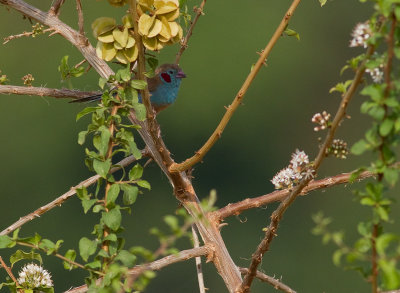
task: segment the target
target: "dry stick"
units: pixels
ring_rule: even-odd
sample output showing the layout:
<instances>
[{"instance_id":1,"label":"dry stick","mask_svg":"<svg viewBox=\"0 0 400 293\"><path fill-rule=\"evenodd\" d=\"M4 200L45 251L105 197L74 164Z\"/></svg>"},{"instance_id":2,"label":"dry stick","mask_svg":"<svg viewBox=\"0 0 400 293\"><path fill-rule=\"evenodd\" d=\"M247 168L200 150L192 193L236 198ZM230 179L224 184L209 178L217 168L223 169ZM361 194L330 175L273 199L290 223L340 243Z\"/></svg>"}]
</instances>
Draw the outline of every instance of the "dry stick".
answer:
<instances>
[{"instance_id":1,"label":"dry stick","mask_svg":"<svg viewBox=\"0 0 400 293\"><path fill-rule=\"evenodd\" d=\"M238 215L244 211L247 210L260 207L270 203L278 201L282 201L286 196L290 194L290 189L281 190L272 192L264 195L252 198L248 198L236 203L232 203L216 211L210 213L210 215L214 220L219 222L228 217L234 215ZM313 180L301 191L300 195L305 195L312 191L331 187L336 185L349 183L349 180L353 172L345 173L330 177L325 178L320 180ZM359 181L377 175L369 171L365 171L360 173L357 179ZM393 165L397 167L397 164Z\"/></svg>"},{"instance_id":2,"label":"dry stick","mask_svg":"<svg viewBox=\"0 0 400 293\"><path fill-rule=\"evenodd\" d=\"M256 274L257 268L261 261L264 254L269 248L271 242L276 235L276 232L280 221L288 207L291 205L296 198L308 184L313 179L309 177L305 177L283 201L271 215L271 221L263 239L252 256L252 260L249 267L249 271L246 275L238 292L239 293L247 293ZM374 51L374 47L369 47L365 58L356 73L353 81L349 88L343 96L342 100L323 144L315 160L314 161L312 169L316 172L321 164L326 155L326 149L331 145L336 131L346 113L346 109L349 103L362 79L365 69L365 62Z\"/></svg>"},{"instance_id":3,"label":"dry stick","mask_svg":"<svg viewBox=\"0 0 400 293\"><path fill-rule=\"evenodd\" d=\"M203 247L194 248L186 250L181 251L175 254L170 255L150 263L144 265L140 265L136 266L131 269L129 269L128 274L135 275L147 270L150 271L156 271L161 269L172 264L188 260L189 259L200 256L209 255L213 251L207 246L201 246ZM67 291L64 293L82 293L87 291L87 287L88 286L84 285L79 287L74 288Z\"/></svg>"},{"instance_id":4,"label":"dry stick","mask_svg":"<svg viewBox=\"0 0 400 293\"><path fill-rule=\"evenodd\" d=\"M55 1L52 5L49 11L49 14L52 15L58 16L59 15L59 11L62 5L64 4L65 0L55 0Z\"/></svg>"},{"instance_id":5,"label":"dry stick","mask_svg":"<svg viewBox=\"0 0 400 293\"><path fill-rule=\"evenodd\" d=\"M0 232L0 235L6 235L19 228L28 222L34 219L39 217L43 214L57 206L59 206L75 194L76 194L76 190L83 187L87 187L97 182L101 178L99 175L95 175L81 182L77 185L73 187L67 192L62 195L51 202L43 206L31 213L25 216L20 218L18 221L11 225L7 228ZM130 156L117 163L118 167L113 167L110 171L111 174L130 164L137 160L132 156ZM142 154L146 155L148 153L142 152Z\"/></svg>"},{"instance_id":6,"label":"dry stick","mask_svg":"<svg viewBox=\"0 0 400 293\"><path fill-rule=\"evenodd\" d=\"M199 286L199 292L201 293L205 293L206 291L206 287L205 289L203 274L202 270L201 257L199 256L195 258L196 268ZM192 231L194 246L194 248L196 248L200 247L200 244L196 229L197 229L195 225L192 225Z\"/></svg>"},{"instance_id":7,"label":"dry stick","mask_svg":"<svg viewBox=\"0 0 400 293\"><path fill-rule=\"evenodd\" d=\"M4 38L3 41L4 39L3 45L14 39L24 37L28 37L34 34L34 31L29 31L31 32L24 32L20 34L14 35L9 36ZM48 29L44 29L43 32L44 33L52 31L54 31L54 29L50 28L46 28Z\"/></svg>"},{"instance_id":8,"label":"dry stick","mask_svg":"<svg viewBox=\"0 0 400 293\"><path fill-rule=\"evenodd\" d=\"M170 172L175 172L187 170L197 163L200 162L205 155L212 147L221 136L226 126L236 110L241 103L242 99L262 66L265 64L265 61L276 43L281 36L287 26L290 19L301 0L294 0L288 11L286 13L278 27L257 61L247 77L232 103L231 105L226 108L226 112L216 129L207 141L195 154L195 155L181 163L175 163L169 167Z\"/></svg>"},{"instance_id":9,"label":"dry stick","mask_svg":"<svg viewBox=\"0 0 400 293\"><path fill-rule=\"evenodd\" d=\"M76 7L78 15L78 25L80 34L83 36L85 35L84 26L84 21L82 7L81 0L76 0Z\"/></svg>"},{"instance_id":10,"label":"dry stick","mask_svg":"<svg viewBox=\"0 0 400 293\"><path fill-rule=\"evenodd\" d=\"M271 285L276 289L287 293L296 293L296 291L295 291L289 287L273 277L267 275L261 272L257 271L256 276L258 279ZM240 272L243 274L249 273L247 272L250 271L246 268L239 268Z\"/></svg>"},{"instance_id":11,"label":"dry stick","mask_svg":"<svg viewBox=\"0 0 400 293\"><path fill-rule=\"evenodd\" d=\"M0 257L0 262L1 266L5 269L7 273L13 281L18 288L19 284L17 280L11 270L6 264L1 256ZM24 291L22 289L18 289L19 292L23 293Z\"/></svg>"},{"instance_id":12,"label":"dry stick","mask_svg":"<svg viewBox=\"0 0 400 293\"><path fill-rule=\"evenodd\" d=\"M39 87L16 86L10 85L0 85L0 94L11 94L22 95L41 96L45 96L57 98L71 98L78 99L98 94L101 92L93 91L88 92L76 90L62 89L58 89Z\"/></svg>"},{"instance_id":13,"label":"dry stick","mask_svg":"<svg viewBox=\"0 0 400 293\"><path fill-rule=\"evenodd\" d=\"M194 11L196 12L196 15L186 35L182 41L181 39L180 46L181 44L180 49L177 54L176 57L175 63L178 64L183 53L187 48L188 46L188 42L191 36L192 36L193 30L198 20L203 13L204 6L206 2L206 0L203 0L199 7L194 7Z\"/></svg>"},{"instance_id":14,"label":"dry stick","mask_svg":"<svg viewBox=\"0 0 400 293\"><path fill-rule=\"evenodd\" d=\"M57 18L58 10L63 1L57 1L53 5L48 13L44 12L29 4L21 0L0 0L0 3L5 5L18 11L24 15L41 23L49 27L62 36L79 50L83 56L89 63L102 77L107 78L114 73L107 63L96 55L95 49L89 43L87 38L82 35Z\"/></svg>"}]
</instances>

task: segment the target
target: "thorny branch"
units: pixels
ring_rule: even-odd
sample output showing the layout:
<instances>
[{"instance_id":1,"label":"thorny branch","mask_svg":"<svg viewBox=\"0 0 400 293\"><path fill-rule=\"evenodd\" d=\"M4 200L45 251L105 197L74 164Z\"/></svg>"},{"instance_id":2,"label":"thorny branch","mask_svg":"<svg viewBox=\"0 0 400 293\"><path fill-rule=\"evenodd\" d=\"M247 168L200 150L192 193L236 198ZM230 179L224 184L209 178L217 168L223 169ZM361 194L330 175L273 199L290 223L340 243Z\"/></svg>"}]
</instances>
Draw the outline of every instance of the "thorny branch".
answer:
<instances>
[{"instance_id":1,"label":"thorny branch","mask_svg":"<svg viewBox=\"0 0 400 293\"><path fill-rule=\"evenodd\" d=\"M98 94L101 92L93 92L95 91L87 92L78 90L62 89L57 89L41 87L14 86L12 85L0 85L0 94L13 94L20 95L41 96L41 97L45 96L57 98L71 98L78 99Z\"/></svg>"},{"instance_id":2,"label":"thorny branch","mask_svg":"<svg viewBox=\"0 0 400 293\"><path fill-rule=\"evenodd\" d=\"M257 278L263 282L265 282L271 285L276 289L287 293L296 293L296 291L295 291L289 287L273 277L267 275L261 272L257 271L256 275L256 279ZM242 274L246 274L250 271L246 268L239 268L239 269Z\"/></svg>"},{"instance_id":3,"label":"thorny branch","mask_svg":"<svg viewBox=\"0 0 400 293\"><path fill-rule=\"evenodd\" d=\"M179 64L181 56L187 48L188 46L188 42L190 38L191 37L195 26L196 26L197 22L201 15L203 15L204 6L206 2L206 0L203 0L199 7L194 7L194 11L196 12L196 15L188 30L186 35L182 41L181 39L180 46L181 44L180 49L177 54L176 57L175 63L178 64Z\"/></svg>"},{"instance_id":4,"label":"thorny branch","mask_svg":"<svg viewBox=\"0 0 400 293\"><path fill-rule=\"evenodd\" d=\"M179 172L187 170L200 161L212 147L221 136L224 130L234 113L242 102L244 96L261 68L264 64L274 46L286 28L297 7L301 0L294 0L288 11L286 13L281 22L263 51L238 92L231 105L226 108L227 109L218 126L203 146L191 157L180 163L174 163L168 168L172 172Z\"/></svg>"},{"instance_id":5,"label":"thorny branch","mask_svg":"<svg viewBox=\"0 0 400 293\"><path fill-rule=\"evenodd\" d=\"M293 203L296 198L308 184L313 179L310 177L305 177L282 202L272 214L270 223L265 234L264 238L258 246L256 250L253 254L251 263L249 267L249 271L245 276L238 293L247 293L256 274L257 269L261 261L264 254L269 248L270 243L276 235L276 233L279 223L288 207ZM326 155L326 150L331 144L334 138L335 133L346 113L347 106L351 99L353 97L358 86L361 83L363 75L365 71L365 66L366 60L370 57L374 50L374 47L369 47L365 58L359 67L350 86L344 95L337 111L335 117L327 134L323 144L313 164L312 169L316 172L320 166Z\"/></svg>"}]
</instances>

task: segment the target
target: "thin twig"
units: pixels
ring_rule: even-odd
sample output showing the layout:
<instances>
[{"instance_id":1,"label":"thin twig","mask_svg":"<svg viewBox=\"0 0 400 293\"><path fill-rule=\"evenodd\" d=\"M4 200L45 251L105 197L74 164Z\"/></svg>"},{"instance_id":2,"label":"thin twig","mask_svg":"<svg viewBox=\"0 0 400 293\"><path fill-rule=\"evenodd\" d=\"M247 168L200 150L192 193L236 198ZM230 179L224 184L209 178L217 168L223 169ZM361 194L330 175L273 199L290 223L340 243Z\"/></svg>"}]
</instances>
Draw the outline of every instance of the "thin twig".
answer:
<instances>
[{"instance_id":1,"label":"thin twig","mask_svg":"<svg viewBox=\"0 0 400 293\"><path fill-rule=\"evenodd\" d=\"M22 217L17 221L13 224L8 227L1 232L0 231L0 235L6 235L19 228L28 222L32 221L34 219L39 217L43 214L55 207L59 206L74 195L76 194L76 190L83 187L87 187L97 182L101 178L99 175L95 175L81 182L77 185L73 187L67 192L62 195L51 202L43 206L31 213L27 215ZM113 167L110 171L111 174L130 164L136 160L133 156L130 156L117 163L118 167ZM142 152L143 155L148 153Z\"/></svg>"},{"instance_id":2,"label":"thin twig","mask_svg":"<svg viewBox=\"0 0 400 293\"><path fill-rule=\"evenodd\" d=\"M267 275L259 271L257 271L256 274L256 278L258 278L260 280L273 286L274 288L283 292L290 293L296 293L296 291L295 291L288 286L284 284L278 280L273 277ZM246 268L239 268L239 269L242 274L246 274L250 271Z\"/></svg>"},{"instance_id":3,"label":"thin twig","mask_svg":"<svg viewBox=\"0 0 400 293\"><path fill-rule=\"evenodd\" d=\"M266 205L273 202L281 201L291 193L289 189L275 191L261 196L252 198L248 198L236 203L232 203L218 210L211 213L211 217L216 221L221 222L224 218L235 215L234 216L238 215L244 211L254 208L258 208ZM349 180L353 172L344 173L330 177L325 178L320 180L313 180L301 191L300 195L305 195L310 192L317 190L331 187L336 185L349 183ZM360 173L357 179L359 181L368 178L373 177L377 174L369 171L365 171ZM400 163L392 165L396 166Z\"/></svg>"},{"instance_id":4,"label":"thin twig","mask_svg":"<svg viewBox=\"0 0 400 293\"><path fill-rule=\"evenodd\" d=\"M4 40L3 45L14 39L20 38L23 37L27 37L31 36L36 32L32 31L29 31L31 32L24 32L20 34L15 35L11 35L2 39ZM52 31L54 31L54 29L52 28L46 28L48 29L44 29L43 32L44 33Z\"/></svg>"},{"instance_id":5,"label":"thin twig","mask_svg":"<svg viewBox=\"0 0 400 293\"><path fill-rule=\"evenodd\" d=\"M134 267L128 271L128 274L133 275L138 274L144 271L157 271L163 268L172 264L188 260L195 257L207 255L213 251L207 246L202 246L202 247L185 250L179 252L175 254L170 255L163 258L147 264L143 265L139 265ZM67 291L64 293L82 293L87 291L87 287L88 286L84 285L79 287L74 288Z\"/></svg>"},{"instance_id":6,"label":"thin twig","mask_svg":"<svg viewBox=\"0 0 400 293\"><path fill-rule=\"evenodd\" d=\"M85 35L84 26L84 20L82 8L81 0L76 0L76 7L78 15L78 25L80 34L84 36Z\"/></svg>"},{"instance_id":7,"label":"thin twig","mask_svg":"<svg viewBox=\"0 0 400 293\"><path fill-rule=\"evenodd\" d=\"M102 92L94 91L89 92L76 90L62 89L57 89L41 87L30 87L22 86L4 85L0 85L0 94L13 94L20 95L41 96L41 97L45 96L57 98L69 98L78 99L99 94Z\"/></svg>"},{"instance_id":8,"label":"thin twig","mask_svg":"<svg viewBox=\"0 0 400 293\"><path fill-rule=\"evenodd\" d=\"M199 291L200 293L204 293L206 292L206 288L205 288L203 275L202 268L201 257L199 256L197 257L195 257L196 268L198 281L199 285ZM200 244L199 239L197 233L197 229L195 225L192 225L192 231L194 246L194 248L196 248L200 247Z\"/></svg>"},{"instance_id":9,"label":"thin twig","mask_svg":"<svg viewBox=\"0 0 400 293\"><path fill-rule=\"evenodd\" d=\"M0 262L1 266L5 269L7 273L13 281L18 288L19 284L17 280L11 270L6 264L1 256L0 257ZM24 291L22 289L18 289L18 292L23 293Z\"/></svg>"},{"instance_id":10,"label":"thin twig","mask_svg":"<svg viewBox=\"0 0 400 293\"><path fill-rule=\"evenodd\" d=\"M264 64L272 49L286 28L288 23L301 0L294 0L288 11L287 11L280 24L276 30L254 66L250 72L236 96L231 105L226 108L226 112L215 130L204 145L195 153L195 155L181 163L175 163L171 165L169 169L171 172L175 172L187 170L197 163L200 162L205 155L212 147L221 136L224 130L234 113L241 103L244 96L260 69Z\"/></svg>"},{"instance_id":11,"label":"thin twig","mask_svg":"<svg viewBox=\"0 0 400 293\"><path fill-rule=\"evenodd\" d=\"M238 292L239 293L245 293L249 292L251 284L256 274L257 269L265 252L269 249L270 244L276 235L279 223L288 207L293 203L296 198L308 184L312 178L310 177L305 177L281 203L271 216L271 222L267 229L263 240L262 240L253 254L248 273L246 274ZM316 172L326 156L326 149L331 145L336 131L345 115L348 104L355 92L362 79L365 69L365 62L370 57L374 50L374 47L369 47L365 58L356 73L353 81L349 88L343 96L342 100L323 144L313 164L313 170Z\"/></svg>"},{"instance_id":12,"label":"thin twig","mask_svg":"<svg viewBox=\"0 0 400 293\"><path fill-rule=\"evenodd\" d=\"M59 11L62 5L64 4L65 0L54 0L54 2L51 7L49 11L49 14L52 15L57 16L59 15Z\"/></svg>"},{"instance_id":13,"label":"thin twig","mask_svg":"<svg viewBox=\"0 0 400 293\"><path fill-rule=\"evenodd\" d=\"M187 48L188 46L188 42L191 36L192 36L193 30L197 22L201 15L203 15L204 6L206 2L206 0L203 0L199 7L194 6L194 10L196 14L196 15L188 30L186 35L180 43L180 49L177 54L176 57L175 63L178 64L183 53Z\"/></svg>"}]
</instances>

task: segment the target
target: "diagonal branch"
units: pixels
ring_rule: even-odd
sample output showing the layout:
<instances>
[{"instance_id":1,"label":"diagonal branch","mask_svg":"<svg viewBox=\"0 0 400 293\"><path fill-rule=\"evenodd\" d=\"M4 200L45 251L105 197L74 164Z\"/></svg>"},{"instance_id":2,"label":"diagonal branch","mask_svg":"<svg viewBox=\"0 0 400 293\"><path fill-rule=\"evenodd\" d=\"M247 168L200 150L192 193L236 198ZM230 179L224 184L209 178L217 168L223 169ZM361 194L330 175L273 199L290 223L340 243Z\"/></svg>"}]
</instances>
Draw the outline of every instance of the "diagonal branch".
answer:
<instances>
[{"instance_id":1,"label":"diagonal branch","mask_svg":"<svg viewBox=\"0 0 400 293\"><path fill-rule=\"evenodd\" d=\"M55 207L59 206L74 195L76 194L76 189L84 187L88 187L92 185L98 181L102 177L98 175L95 175L81 182L77 185L73 187L67 192L62 195L51 202L43 206L31 213L27 215L22 217L17 221L2 231L0 235L6 235L19 228L28 222L29 222L47 212ZM128 165L132 163L136 160L134 156L129 156L116 164L117 166L112 168L109 173L113 173ZM148 154L143 152L142 152L143 155Z\"/></svg>"},{"instance_id":2,"label":"diagonal branch","mask_svg":"<svg viewBox=\"0 0 400 293\"><path fill-rule=\"evenodd\" d=\"M76 0L76 7L78 15L78 21L79 33L83 36L85 35L84 26L84 20L82 8L81 0Z\"/></svg>"},{"instance_id":3,"label":"diagonal branch","mask_svg":"<svg viewBox=\"0 0 400 293\"><path fill-rule=\"evenodd\" d=\"M51 7L49 11L49 14L52 15L57 16L59 15L59 11L62 5L64 4L65 0L54 0L54 2Z\"/></svg>"},{"instance_id":4,"label":"diagonal branch","mask_svg":"<svg viewBox=\"0 0 400 293\"><path fill-rule=\"evenodd\" d=\"M275 191L261 196L252 198L248 198L236 203L230 204L218 210L211 213L211 217L216 221L220 222L227 217L235 215L238 215L244 211L247 210L260 207L276 201L281 201L291 193L289 189ZM343 173L335 176L329 177L319 180L313 180L301 191L300 195L305 195L310 192L317 190L331 187L336 185L349 183L349 180L353 172L348 173ZM363 171L357 178L357 180L362 180L368 178L373 177L377 175L369 171Z\"/></svg>"},{"instance_id":5,"label":"diagonal branch","mask_svg":"<svg viewBox=\"0 0 400 293\"><path fill-rule=\"evenodd\" d=\"M274 288L283 292L290 293L296 293L296 291L295 291L289 287L273 277L267 275L259 271L257 271L256 274L256 278L257 278L263 282L267 283L273 286ZM249 272L250 271L246 268L239 268L240 272L243 274L245 274Z\"/></svg>"},{"instance_id":6,"label":"diagonal branch","mask_svg":"<svg viewBox=\"0 0 400 293\"><path fill-rule=\"evenodd\" d=\"M249 271L244 278L242 284L238 293L247 293L256 274L257 269L265 252L269 249L270 244L276 235L279 223L288 207L293 203L296 198L308 184L312 180L311 176L303 178L300 182L282 202L275 211L271 214L271 221L268 227L263 240L262 240L253 254L251 263L249 267ZM345 115L348 104L354 95L359 84L361 83L363 75L365 71L365 66L366 60L370 57L374 50L374 47L369 47L365 58L359 67L356 73L353 81L349 88L344 95L337 111L335 117L327 134L324 142L315 160L314 161L312 169L316 172L326 156L326 150L331 144L337 129Z\"/></svg>"},{"instance_id":7,"label":"diagonal branch","mask_svg":"<svg viewBox=\"0 0 400 293\"><path fill-rule=\"evenodd\" d=\"M76 90L62 89L57 89L41 87L14 86L12 85L0 85L0 94L13 94L20 95L41 96L45 96L57 98L73 98L78 99L98 94L101 92L93 92L95 91L88 92Z\"/></svg>"},{"instance_id":8,"label":"diagonal branch","mask_svg":"<svg viewBox=\"0 0 400 293\"><path fill-rule=\"evenodd\" d=\"M186 35L182 41L181 39L180 46L181 44L180 49L177 54L176 57L175 63L178 64L182 55L187 48L188 46L188 42L190 38L192 35L194 28L197 23L197 22L201 15L203 15L204 6L206 2L206 0L203 0L199 7L194 6L194 10L196 13L196 15L188 30Z\"/></svg>"},{"instance_id":9,"label":"diagonal branch","mask_svg":"<svg viewBox=\"0 0 400 293\"><path fill-rule=\"evenodd\" d=\"M221 136L224 130L234 113L241 103L243 98L260 69L264 65L266 60L274 46L286 28L288 23L301 0L294 0L292 4L287 12L265 48L261 53L259 58L247 77L232 103L231 105L227 107L227 110L219 124L213 133L206 142L195 154L195 155L181 163L175 163L170 166L169 171L174 172L183 171L187 170L197 163L200 162L205 155L212 147Z\"/></svg>"},{"instance_id":10,"label":"diagonal branch","mask_svg":"<svg viewBox=\"0 0 400 293\"><path fill-rule=\"evenodd\" d=\"M161 269L172 264L188 260L189 259L210 254L213 251L207 246L203 246L201 247L184 250L172 255L170 255L155 261L144 265L139 265L134 267L128 271L128 275L134 275L139 274L144 271L156 271ZM87 284L79 287L74 288L67 291L64 293L80 293L87 292Z\"/></svg>"}]
</instances>

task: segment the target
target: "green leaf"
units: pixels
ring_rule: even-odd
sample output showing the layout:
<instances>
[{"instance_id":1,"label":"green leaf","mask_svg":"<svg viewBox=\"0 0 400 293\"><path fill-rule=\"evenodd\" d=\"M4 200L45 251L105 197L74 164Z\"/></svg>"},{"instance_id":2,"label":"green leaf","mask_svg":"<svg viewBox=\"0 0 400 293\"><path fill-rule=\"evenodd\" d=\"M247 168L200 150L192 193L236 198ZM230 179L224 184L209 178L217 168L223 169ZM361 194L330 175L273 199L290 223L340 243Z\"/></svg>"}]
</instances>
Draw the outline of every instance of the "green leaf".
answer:
<instances>
[{"instance_id":1,"label":"green leaf","mask_svg":"<svg viewBox=\"0 0 400 293\"><path fill-rule=\"evenodd\" d=\"M104 89L105 85L106 85L108 80L105 78L101 77L99 78L99 82L98 84L101 89Z\"/></svg>"},{"instance_id":2,"label":"green leaf","mask_svg":"<svg viewBox=\"0 0 400 293\"><path fill-rule=\"evenodd\" d=\"M100 260L95 260L95 261L88 263L84 266L87 268L94 269L99 269L101 268L101 264Z\"/></svg>"},{"instance_id":3,"label":"green leaf","mask_svg":"<svg viewBox=\"0 0 400 293\"><path fill-rule=\"evenodd\" d=\"M147 84L147 82L142 80L132 80L130 83L133 88L140 90L144 90L146 88Z\"/></svg>"},{"instance_id":4,"label":"green leaf","mask_svg":"<svg viewBox=\"0 0 400 293\"><path fill-rule=\"evenodd\" d=\"M327 0L319 0L321 7L322 7L326 4Z\"/></svg>"},{"instance_id":5,"label":"green leaf","mask_svg":"<svg viewBox=\"0 0 400 293\"><path fill-rule=\"evenodd\" d=\"M117 238L116 234L112 233L108 234L103 240L105 241L109 241L116 242L117 240Z\"/></svg>"},{"instance_id":6,"label":"green leaf","mask_svg":"<svg viewBox=\"0 0 400 293\"><path fill-rule=\"evenodd\" d=\"M12 240L9 236L5 235L0 235L0 249L2 248L13 247L16 243L16 242Z\"/></svg>"},{"instance_id":7,"label":"green leaf","mask_svg":"<svg viewBox=\"0 0 400 293\"><path fill-rule=\"evenodd\" d=\"M81 258L85 261L87 261L89 257L95 253L97 248L97 242L95 241L93 241L85 237L84 237L80 239L79 244L79 251Z\"/></svg>"},{"instance_id":8,"label":"green leaf","mask_svg":"<svg viewBox=\"0 0 400 293\"><path fill-rule=\"evenodd\" d=\"M88 133L88 131L81 131L80 133L79 131L78 138L78 143L79 145L83 145L85 141L86 137L86 136Z\"/></svg>"},{"instance_id":9,"label":"green leaf","mask_svg":"<svg viewBox=\"0 0 400 293\"><path fill-rule=\"evenodd\" d=\"M394 125L394 121L392 119L388 118L387 118L380 124L379 131L380 135L384 137L388 135L391 131L392 130Z\"/></svg>"},{"instance_id":10,"label":"green leaf","mask_svg":"<svg viewBox=\"0 0 400 293\"><path fill-rule=\"evenodd\" d=\"M150 183L144 180L140 180L136 181L136 184L139 186L150 190L151 188Z\"/></svg>"},{"instance_id":11,"label":"green leaf","mask_svg":"<svg viewBox=\"0 0 400 293\"><path fill-rule=\"evenodd\" d=\"M108 150L111 134L109 130L109 129L104 126L102 126L98 129L101 133L101 146L99 150L100 154L100 155L105 156Z\"/></svg>"},{"instance_id":12,"label":"green leaf","mask_svg":"<svg viewBox=\"0 0 400 293\"><path fill-rule=\"evenodd\" d=\"M333 255L332 258L333 262L336 266L340 266L341 260L341 256L342 258L343 252L340 250L336 250Z\"/></svg>"},{"instance_id":13,"label":"green leaf","mask_svg":"<svg viewBox=\"0 0 400 293\"><path fill-rule=\"evenodd\" d=\"M84 116L90 113L94 112L99 108L97 107L87 107L85 108L77 114L76 118L76 122L77 121L83 117Z\"/></svg>"},{"instance_id":14,"label":"green leaf","mask_svg":"<svg viewBox=\"0 0 400 293\"><path fill-rule=\"evenodd\" d=\"M17 262L21 260L29 259L30 260L36 260L42 263L42 258L40 254L32 251L30 252L25 252L21 250L17 250L14 254L10 256L10 260L11 268Z\"/></svg>"},{"instance_id":15,"label":"green leaf","mask_svg":"<svg viewBox=\"0 0 400 293\"><path fill-rule=\"evenodd\" d=\"M124 184L120 186L124 192L123 197L123 202L125 205L129 205L133 204L136 200L138 193L138 187L127 184Z\"/></svg>"},{"instance_id":16,"label":"green leaf","mask_svg":"<svg viewBox=\"0 0 400 293\"><path fill-rule=\"evenodd\" d=\"M374 200L368 197L365 197L361 199L360 203L363 205L369 206L373 206L377 203Z\"/></svg>"},{"instance_id":17,"label":"green leaf","mask_svg":"<svg viewBox=\"0 0 400 293\"><path fill-rule=\"evenodd\" d=\"M21 238L17 240L20 242L22 242L31 244L37 246L39 243L41 239L41 236L39 234L35 233L35 236L26 238Z\"/></svg>"},{"instance_id":18,"label":"green leaf","mask_svg":"<svg viewBox=\"0 0 400 293\"><path fill-rule=\"evenodd\" d=\"M131 181L136 180L142 177L143 172L143 168L140 164L136 164L130 171L129 174L129 178Z\"/></svg>"},{"instance_id":19,"label":"green leaf","mask_svg":"<svg viewBox=\"0 0 400 293\"><path fill-rule=\"evenodd\" d=\"M179 229L179 222L177 218L177 217L170 215L166 215L164 218L164 222L169 226L172 231L180 230Z\"/></svg>"},{"instance_id":20,"label":"green leaf","mask_svg":"<svg viewBox=\"0 0 400 293\"><path fill-rule=\"evenodd\" d=\"M367 168L362 167L358 169L351 173L350 178L349 176L349 181L350 183L354 183L359 177L366 169Z\"/></svg>"},{"instance_id":21,"label":"green leaf","mask_svg":"<svg viewBox=\"0 0 400 293\"><path fill-rule=\"evenodd\" d=\"M118 230L118 227L119 229L121 223L122 217L119 207L115 207L107 212L103 212L102 215L102 219L105 224L106 225L111 229L114 231Z\"/></svg>"},{"instance_id":22,"label":"green leaf","mask_svg":"<svg viewBox=\"0 0 400 293\"><path fill-rule=\"evenodd\" d=\"M385 252L388 247L392 242L397 241L399 240L399 236L395 234L390 233L386 233L381 235L376 239L376 247L377 251L380 256L385 256Z\"/></svg>"},{"instance_id":23,"label":"green leaf","mask_svg":"<svg viewBox=\"0 0 400 293\"><path fill-rule=\"evenodd\" d=\"M134 104L133 107L135 111L136 117L139 121L144 121L146 118L146 109L144 105L140 103L136 103L138 104Z\"/></svg>"},{"instance_id":24,"label":"green leaf","mask_svg":"<svg viewBox=\"0 0 400 293\"><path fill-rule=\"evenodd\" d=\"M51 255L54 251L55 252L56 247L55 243L48 239L44 239L39 243L39 247L44 250L46 251L47 255Z\"/></svg>"},{"instance_id":25,"label":"green leaf","mask_svg":"<svg viewBox=\"0 0 400 293\"><path fill-rule=\"evenodd\" d=\"M298 40L300 40L300 35L295 31L291 29L288 29L288 28L284 31L284 35L285 34L290 37L294 37Z\"/></svg>"},{"instance_id":26,"label":"green leaf","mask_svg":"<svg viewBox=\"0 0 400 293\"><path fill-rule=\"evenodd\" d=\"M131 75L129 65L128 66L122 69L119 69L116 74L116 78L118 81L122 81L127 82L131 79Z\"/></svg>"},{"instance_id":27,"label":"green leaf","mask_svg":"<svg viewBox=\"0 0 400 293\"><path fill-rule=\"evenodd\" d=\"M365 152L365 151L369 149L369 145L367 143L364 139L361 139L352 146L351 151L352 153L356 155L360 155Z\"/></svg>"},{"instance_id":28,"label":"green leaf","mask_svg":"<svg viewBox=\"0 0 400 293\"><path fill-rule=\"evenodd\" d=\"M400 286L400 275L396 267L396 260L394 259L389 260L383 259L379 259L378 261L378 265L381 270L382 270L383 274L383 282L386 289L390 290L394 289L398 289Z\"/></svg>"},{"instance_id":29,"label":"green leaf","mask_svg":"<svg viewBox=\"0 0 400 293\"><path fill-rule=\"evenodd\" d=\"M118 184L112 184L109 189L107 195L107 200L106 204L108 208L110 204L114 204L119 194L120 190L120 188Z\"/></svg>"},{"instance_id":30,"label":"green leaf","mask_svg":"<svg viewBox=\"0 0 400 293\"><path fill-rule=\"evenodd\" d=\"M384 179L392 186L394 186L398 180L398 170L393 168L387 167L384 171Z\"/></svg>"},{"instance_id":31,"label":"green leaf","mask_svg":"<svg viewBox=\"0 0 400 293\"><path fill-rule=\"evenodd\" d=\"M127 267L131 267L135 265L137 257L133 254L130 252L126 250L121 250L115 258L115 260L117 260L121 261L123 265Z\"/></svg>"},{"instance_id":32,"label":"green leaf","mask_svg":"<svg viewBox=\"0 0 400 293\"><path fill-rule=\"evenodd\" d=\"M73 262L76 258L76 254L75 250L71 249L69 249L64 256L67 259ZM77 267L73 265L67 261L63 261L63 265L65 269L69 270L73 270L71 269L75 268Z\"/></svg>"},{"instance_id":33,"label":"green leaf","mask_svg":"<svg viewBox=\"0 0 400 293\"><path fill-rule=\"evenodd\" d=\"M107 161L102 161L95 159L93 161L93 167L96 173L102 177L105 179L111 167L111 160L109 159L105 160Z\"/></svg>"},{"instance_id":34,"label":"green leaf","mask_svg":"<svg viewBox=\"0 0 400 293\"><path fill-rule=\"evenodd\" d=\"M83 210L84 208L84 213L86 214L91 207L97 202L97 199L84 199L80 202L82 203Z\"/></svg>"},{"instance_id":35,"label":"green leaf","mask_svg":"<svg viewBox=\"0 0 400 293\"><path fill-rule=\"evenodd\" d=\"M381 206L378 206L376 209L376 211L378 215L383 221L387 222L389 219L389 215L387 209Z\"/></svg>"}]
</instances>

